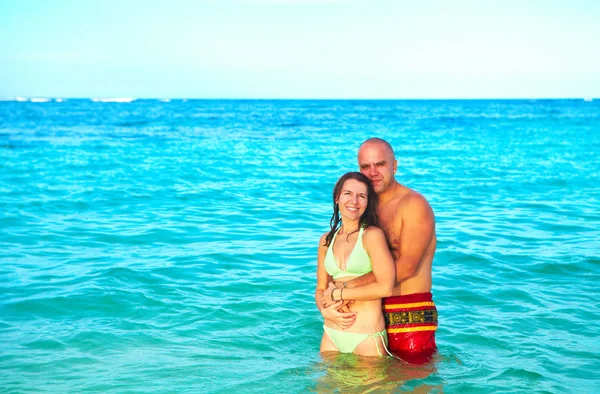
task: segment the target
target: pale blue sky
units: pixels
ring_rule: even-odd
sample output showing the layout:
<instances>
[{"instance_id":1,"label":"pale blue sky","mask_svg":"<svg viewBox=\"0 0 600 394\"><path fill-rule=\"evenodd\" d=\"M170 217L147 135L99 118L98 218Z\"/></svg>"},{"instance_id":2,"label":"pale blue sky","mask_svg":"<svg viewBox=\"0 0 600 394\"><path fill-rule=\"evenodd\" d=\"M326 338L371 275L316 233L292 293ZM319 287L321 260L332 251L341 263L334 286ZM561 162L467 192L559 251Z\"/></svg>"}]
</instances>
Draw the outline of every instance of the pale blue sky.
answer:
<instances>
[{"instance_id":1,"label":"pale blue sky","mask_svg":"<svg viewBox=\"0 0 600 394\"><path fill-rule=\"evenodd\" d=\"M0 97L91 97L252 98L501 98L600 97L600 0L480 0L362 1L340 0L171 0L167 1L141 0L2 0L0 4Z\"/></svg>"}]
</instances>

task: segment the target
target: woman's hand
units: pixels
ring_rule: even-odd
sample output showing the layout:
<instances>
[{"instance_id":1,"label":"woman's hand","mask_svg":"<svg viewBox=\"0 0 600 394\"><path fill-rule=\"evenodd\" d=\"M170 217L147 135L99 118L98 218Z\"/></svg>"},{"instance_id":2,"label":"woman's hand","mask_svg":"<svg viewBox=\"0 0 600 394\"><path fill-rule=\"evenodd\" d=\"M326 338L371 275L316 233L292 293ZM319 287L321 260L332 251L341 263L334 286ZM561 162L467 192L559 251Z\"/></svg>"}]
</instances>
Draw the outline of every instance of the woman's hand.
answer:
<instances>
[{"instance_id":1,"label":"woman's hand","mask_svg":"<svg viewBox=\"0 0 600 394\"><path fill-rule=\"evenodd\" d=\"M341 301L343 300L340 298L341 292L341 290L339 291L334 295L338 297L339 298L334 299L333 296L334 296L333 291L337 289L336 285L332 282L330 282L328 287L323 293L323 299L325 303Z\"/></svg>"},{"instance_id":2,"label":"woman's hand","mask_svg":"<svg viewBox=\"0 0 600 394\"><path fill-rule=\"evenodd\" d=\"M342 329L346 329L350 327L355 323L356 319L356 312L341 312L339 309L343 307L346 303L340 300L333 303L320 310L324 318L325 319L330 321L341 327Z\"/></svg>"},{"instance_id":3,"label":"woman's hand","mask_svg":"<svg viewBox=\"0 0 600 394\"><path fill-rule=\"evenodd\" d=\"M348 306L354 301L346 301L339 299L332 301L331 295L334 290L338 289L334 283L330 282L328 287L322 294L321 299L323 307L321 311L324 318L334 323L343 329L347 329L355 323L356 319L356 312L352 312ZM335 296L339 296L336 291Z\"/></svg>"}]
</instances>

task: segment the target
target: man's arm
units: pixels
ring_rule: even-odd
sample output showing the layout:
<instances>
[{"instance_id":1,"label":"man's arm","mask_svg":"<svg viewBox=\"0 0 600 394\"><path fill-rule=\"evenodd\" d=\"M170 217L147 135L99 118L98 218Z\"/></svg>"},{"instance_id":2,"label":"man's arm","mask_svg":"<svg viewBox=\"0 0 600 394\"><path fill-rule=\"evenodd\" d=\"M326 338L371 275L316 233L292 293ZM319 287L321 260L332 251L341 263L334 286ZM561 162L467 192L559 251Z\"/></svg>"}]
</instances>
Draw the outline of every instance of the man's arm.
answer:
<instances>
[{"instance_id":1,"label":"man's arm","mask_svg":"<svg viewBox=\"0 0 600 394\"><path fill-rule=\"evenodd\" d=\"M403 207L401 229L399 255L395 261L396 271L396 285L416 275L435 231L435 220L433 212L429 204L424 197L417 193L410 196L406 206Z\"/></svg>"},{"instance_id":2,"label":"man's arm","mask_svg":"<svg viewBox=\"0 0 600 394\"><path fill-rule=\"evenodd\" d=\"M395 272L394 261L388 248L384 232L379 228L375 227L371 227L364 231L363 240L363 245L370 259L375 280L371 283L358 287L350 287L342 288L335 292L338 288L331 284L323 296L326 299L343 299L359 301L363 301L380 299L391 295L394 287Z\"/></svg>"},{"instance_id":3,"label":"man's arm","mask_svg":"<svg viewBox=\"0 0 600 394\"><path fill-rule=\"evenodd\" d=\"M398 253L398 258L395 259L396 275L395 283L397 287L401 282L414 276L417 272L428 246L435 231L435 220L433 212L429 204L424 197L415 192L410 197L400 216L401 220L399 234L394 234L393 238L397 238L401 240ZM375 277L373 273L369 273L346 283L346 287L350 288L363 286L375 281ZM390 229L392 231L398 231L393 224Z\"/></svg>"},{"instance_id":4,"label":"man's arm","mask_svg":"<svg viewBox=\"0 0 600 394\"><path fill-rule=\"evenodd\" d=\"M344 282L336 282L337 287L345 287L350 288L359 287L375 282L375 275L371 272L370 272L350 281Z\"/></svg>"}]
</instances>

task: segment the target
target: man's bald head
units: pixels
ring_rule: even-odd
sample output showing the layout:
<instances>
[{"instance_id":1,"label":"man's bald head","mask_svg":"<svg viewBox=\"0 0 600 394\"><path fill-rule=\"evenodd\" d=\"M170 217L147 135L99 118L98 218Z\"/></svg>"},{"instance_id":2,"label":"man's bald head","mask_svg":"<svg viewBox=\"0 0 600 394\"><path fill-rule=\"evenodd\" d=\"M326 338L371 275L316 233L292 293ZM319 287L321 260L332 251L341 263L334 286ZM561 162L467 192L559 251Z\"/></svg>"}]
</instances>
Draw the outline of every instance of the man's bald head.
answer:
<instances>
[{"instance_id":1,"label":"man's bald head","mask_svg":"<svg viewBox=\"0 0 600 394\"><path fill-rule=\"evenodd\" d=\"M395 155L394 151L392 147L387 141L380 138L373 137L375 138L370 138L366 140L360 145L359 150L359 155L362 148L367 146L374 145L379 145L381 149L382 148L388 151L387 153L391 154L392 156L392 160L395 160Z\"/></svg>"}]
</instances>

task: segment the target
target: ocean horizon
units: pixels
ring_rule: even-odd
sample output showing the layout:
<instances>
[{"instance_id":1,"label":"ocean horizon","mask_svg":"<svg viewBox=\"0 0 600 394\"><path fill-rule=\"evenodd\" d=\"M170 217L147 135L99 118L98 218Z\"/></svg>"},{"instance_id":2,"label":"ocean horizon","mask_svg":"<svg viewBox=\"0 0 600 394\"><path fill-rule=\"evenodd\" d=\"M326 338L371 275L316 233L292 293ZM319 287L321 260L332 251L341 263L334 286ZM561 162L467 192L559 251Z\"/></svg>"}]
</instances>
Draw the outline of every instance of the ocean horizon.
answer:
<instances>
[{"instance_id":1,"label":"ocean horizon","mask_svg":"<svg viewBox=\"0 0 600 394\"><path fill-rule=\"evenodd\" d=\"M89 100L95 102L116 102L125 103L137 101L158 101L162 102L177 101L289 101L383 101L430 101L434 102L439 101L515 101L576 100L591 101L600 99L600 97L588 96L556 97L467 97L463 98L457 97L440 97L436 98L418 97L408 97L404 98L390 97L331 97L327 98L295 97L224 97L140 97L124 95L125 96L80 96L73 97L65 96L50 96L36 95L32 96L22 95L12 96L0 97L0 101L33 102L41 103L50 102L59 102L81 100Z\"/></svg>"}]
</instances>

